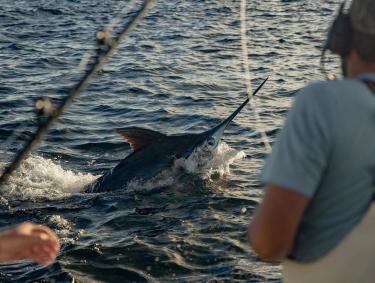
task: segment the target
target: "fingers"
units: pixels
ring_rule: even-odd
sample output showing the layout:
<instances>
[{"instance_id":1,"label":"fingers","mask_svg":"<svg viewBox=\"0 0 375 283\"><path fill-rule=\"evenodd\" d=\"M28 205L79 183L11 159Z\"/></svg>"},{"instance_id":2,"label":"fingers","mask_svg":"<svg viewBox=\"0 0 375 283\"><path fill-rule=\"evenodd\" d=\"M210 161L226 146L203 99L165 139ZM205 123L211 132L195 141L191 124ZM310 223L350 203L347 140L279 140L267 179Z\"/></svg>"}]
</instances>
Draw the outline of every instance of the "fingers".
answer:
<instances>
[{"instance_id":1,"label":"fingers","mask_svg":"<svg viewBox=\"0 0 375 283\"><path fill-rule=\"evenodd\" d=\"M34 256L33 260L43 265L46 265L53 260L56 256L60 248L59 240L55 234L48 227L38 225L33 228L32 233L36 238L36 242L38 243L37 248L37 252Z\"/></svg>"},{"instance_id":2,"label":"fingers","mask_svg":"<svg viewBox=\"0 0 375 283\"><path fill-rule=\"evenodd\" d=\"M36 244L30 248L30 252L27 257L27 258L32 260L42 265L47 265L52 261L54 260L56 256L56 252L54 248L47 246L49 245L40 244Z\"/></svg>"},{"instance_id":3,"label":"fingers","mask_svg":"<svg viewBox=\"0 0 375 283\"><path fill-rule=\"evenodd\" d=\"M52 238L54 238L57 242L59 241L56 235L52 230L45 226L39 225L34 225L32 229L32 232L44 233L46 234Z\"/></svg>"},{"instance_id":4,"label":"fingers","mask_svg":"<svg viewBox=\"0 0 375 283\"><path fill-rule=\"evenodd\" d=\"M11 230L14 234L25 235L29 234L34 226L36 225L29 222L23 222L15 227L15 228Z\"/></svg>"},{"instance_id":5,"label":"fingers","mask_svg":"<svg viewBox=\"0 0 375 283\"><path fill-rule=\"evenodd\" d=\"M38 263L38 264L45 265L45 266L49 264L54 258L54 256L51 256L47 254L45 254L41 252L37 252L29 256L28 259L32 260Z\"/></svg>"},{"instance_id":6,"label":"fingers","mask_svg":"<svg viewBox=\"0 0 375 283\"><path fill-rule=\"evenodd\" d=\"M42 265L46 265L53 260L56 256L60 248L59 240L55 233L46 226L32 224L27 222L19 225L15 228L15 232L14 236L12 240L18 243L13 248L13 253L18 255L13 258L14 260L21 259L30 259Z\"/></svg>"},{"instance_id":7,"label":"fingers","mask_svg":"<svg viewBox=\"0 0 375 283\"><path fill-rule=\"evenodd\" d=\"M45 241L46 245L48 245L52 247L55 251L56 253L59 251L60 247L59 240L55 233L47 227L38 225L32 229L32 234L39 237L41 240Z\"/></svg>"},{"instance_id":8,"label":"fingers","mask_svg":"<svg viewBox=\"0 0 375 283\"><path fill-rule=\"evenodd\" d=\"M22 235L29 236L32 238L37 238L40 240L45 241L46 244L51 245L52 245L56 252L58 251L60 247L58 238L54 232L52 230L45 226L33 224L28 222L26 222L17 226L15 230L18 235Z\"/></svg>"}]
</instances>

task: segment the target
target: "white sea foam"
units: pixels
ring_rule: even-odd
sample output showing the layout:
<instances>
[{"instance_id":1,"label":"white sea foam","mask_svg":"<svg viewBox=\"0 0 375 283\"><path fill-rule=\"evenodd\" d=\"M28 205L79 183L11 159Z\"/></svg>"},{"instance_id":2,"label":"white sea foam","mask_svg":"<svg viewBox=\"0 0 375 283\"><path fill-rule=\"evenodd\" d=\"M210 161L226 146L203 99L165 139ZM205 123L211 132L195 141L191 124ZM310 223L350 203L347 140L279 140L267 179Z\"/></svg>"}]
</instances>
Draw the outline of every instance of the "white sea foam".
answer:
<instances>
[{"instance_id":1,"label":"white sea foam","mask_svg":"<svg viewBox=\"0 0 375 283\"><path fill-rule=\"evenodd\" d=\"M220 142L217 148L212 151L208 152L202 152L199 148L189 156L189 158L180 164L189 172L201 175L203 178L208 179L213 175L217 175L217 173L220 177L230 174L230 165L234 163L234 162L243 158L247 155L242 151L238 151L232 148L227 144L223 142Z\"/></svg>"},{"instance_id":2,"label":"white sea foam","mask_svg":"<svg viewBox=\"0 0 375 283\"><path fill-rule=\"evenodd\" d=\"M7 183L3 185L2 192L6 198L28 199L31 200L38 198L48 198L52 199L66 196L71 194L80 192L84 186L96 179L96 176L86 173L75 172L63 168L58 161L47 159L40 156L31 155L30 157L25 160L9 179Z\"/></svg>"},{"instance_id":3,"label":"white sea foam","mask_svg":"<svg viewBox=\"0 0 375 283\"><path fill-rule=\"evenodd\" d=\"M75 172L70 170L64 169L58 161L47 159L40 156L33 155L24 161L18 170L10 177L8 183L2 187L4 199L20 199L31 200L43 198L54 199L68 196L72 194L81 192L84 187L98 177L88 173ZM136 180L127 184L127 190L149 190L156 187L169 186L175 183L177 178L183 173L188 173L198 175L204 179L209 179L213 175L217 175L222 176L230 174L230 165L236 161L245 157L245 152L231 149L226 143L221 142L217 148L210 152L204 147L199 148L190 155L188 159L177 159L173 167L163 171L154 178L147 180Z\"/></svg>"},{"instance_id":4,"label":"white sea foam","mask_svg":"<svg viewBox=\"0 0 375 283\"><path fill-rule=\"evenodd\" d=\"M246 154L242 151L238 151L232 148L224 142L220 142L217 148L211 151L204 146L198 148L186 159L176 159L174 165L170 168L164 171L163 171L153 178L148 180L136 180L132 181L127 184L127 191L146 191L158 187L169 186L176 183L177 179L181 174L186 173L197 175L206 180L209 180L214 175L222 177L230 174L230 165L246 156Z\"/></svg>"}]
</instances>

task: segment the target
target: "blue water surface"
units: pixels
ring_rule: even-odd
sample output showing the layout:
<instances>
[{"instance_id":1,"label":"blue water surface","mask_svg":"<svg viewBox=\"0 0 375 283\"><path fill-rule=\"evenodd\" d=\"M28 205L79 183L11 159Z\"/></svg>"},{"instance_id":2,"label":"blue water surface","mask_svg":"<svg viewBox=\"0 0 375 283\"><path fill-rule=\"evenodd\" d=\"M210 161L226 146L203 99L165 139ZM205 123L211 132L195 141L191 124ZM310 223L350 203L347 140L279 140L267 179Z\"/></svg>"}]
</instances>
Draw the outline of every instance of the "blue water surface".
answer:
<instances>
[{"instance_id":1,"label":"blue water surface","mask_svg":"<svg viewBox=\"0 0 375 283\"><path fill-rule=\"evenodd\" d=\"M322 79L319 67L319 56L326 29L340 0L299 1L261 0L247 1L247 30L248 56L253 88L272 72L270 80L260 92L255 105L260 118L257 122L251 108L247 106L228 128L215 160L204 171L188 170L177 178L172 174L162 176L157 182L133 184L130 190L88 195L82 192L84 186L115 165L132 151L129 146L114 130L129 126L139 126L169 134L196 133L214 126L233 111L247 97L240 34L240 1L186 0L160 0L124 42L88 87L50 130L46 138L2 189L0 201L0 226L4 227L27 220L48 225L61 237L62 249L55 262L46 268L27 262L0 265L0 282L280 282L280 265L260 262L246 242L246 229L262 193L258 176L267 152L259 133L264 131L272 143L297 90L309 81ZM96 31L112 21L115 34L140 5L141 1L97 0L66 0L14 1L0 0L0 162L3 169L39 124L33 109L36 98L49 96L57 105L91 64L94 51ZM328 66L332 71L338 64L334 62Z\"/></svg>"}]
</instances>

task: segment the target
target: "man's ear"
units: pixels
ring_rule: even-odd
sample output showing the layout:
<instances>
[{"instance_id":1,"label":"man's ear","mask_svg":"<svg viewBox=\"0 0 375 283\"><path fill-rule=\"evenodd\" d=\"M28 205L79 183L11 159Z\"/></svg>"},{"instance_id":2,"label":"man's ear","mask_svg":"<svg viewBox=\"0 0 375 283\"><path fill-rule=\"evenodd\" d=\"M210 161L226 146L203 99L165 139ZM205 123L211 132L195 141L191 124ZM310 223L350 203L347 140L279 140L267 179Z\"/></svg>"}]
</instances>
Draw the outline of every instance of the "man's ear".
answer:
<instances>
[{"instance_id":1,"label":"man's ear","mask_svg":"<svg viewBox=\"0 0 375 283\"><path fill-rule=\"evenodd\" d=\"M342 69L344 77L350 78L354 78L355 77L360 73L362 73L363 65L364 63L360 57L356 49L352 48L349 53L346 57L342 59Z\"/></svg>"}]
</instances>

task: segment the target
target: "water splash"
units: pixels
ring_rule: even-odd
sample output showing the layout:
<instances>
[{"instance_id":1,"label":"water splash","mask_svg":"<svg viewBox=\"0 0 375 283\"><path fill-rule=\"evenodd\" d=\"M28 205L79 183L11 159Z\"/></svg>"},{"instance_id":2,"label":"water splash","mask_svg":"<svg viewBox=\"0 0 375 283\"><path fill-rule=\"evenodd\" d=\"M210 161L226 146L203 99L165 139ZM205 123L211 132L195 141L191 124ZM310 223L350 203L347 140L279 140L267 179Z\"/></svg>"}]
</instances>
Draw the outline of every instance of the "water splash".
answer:
<instances>
[{"instance_id":1,"label":"water splash","mask_svg":"<svg viewBox=\"0 0 375 283\"><path fill-rule=\"evenodd\" d=\"M238 151L232 148L224 142L220 142L217 148L212 150L204 145L198 148L186 159L176 159L172 168L163 171L153 178L146 180L136 180L129 182L126 186L126 191L145 191L160 187L169 186L175 184L182 175L190 174L198 176L205 180L210 180L213 175L221 177L226 175L230 175L230 165L246 156L246 154L242 151Z\"/></svg>"},{"instance_id":2,"label":"water splash","mask_svg":"<svg viewBox=\"0 0 375 283\"><path fill-rule=\"evenodd\" d=\"M8 199L28 200L47 199L56 199L69 196L77 193L81 193L84 187L95 180L98 176L87 173L76 172L69 170L63 168L59 161L47 159L40 156L31 155L10 178L8 182L2 187L4 202ZM197 175L206 180L210 179L212 175L218 175L221 177L230 174L230 165L246 156L244 152L235 150L222 141L215 150L211 150L204 146L200 147L195 151L186 159L177 159L172 168L161 172L154 178L147 180L136 180L132 181L127 184L127 191L150 190L158 187L169 186L175 183L181 174L192 174Z\"/></svg>"},{"instance_id":3,"label":"water splash","mask_svg":"<svg viewBox=\"0 0 375 283\"><path fill-rule=\"evenodd\" d=\"M205 147L200 147L190 155L188 159L184 160L178 160L182 162L176 162L176 165L183 167L187 172L196 174L201 175L205 179L209 179L213 175L219 175L221 178L225 175L230 175L230 165L234 163L234 162L243 158L247 155L242 151L238 151L232 148L224 142L220 142L217 148L212 151L207 151Z\"/></svg>"},{"instance_id":4,"label":"water splash","mask_svg":"<svg viewBox=\"0 0 375 283\"><path fill-rule=\"evenodd\" d=\"M9 179L7 183L1 187L3 194L6 198L28 200L32 200L42 198L53 199L67 196L81 191L83 187L94 180L97 177L88 173L73 172L73 171L64 169L59 163L60 162L44 158L40 156L31 155L15 172ZM2 168L5 164L1 164Z\"/></svg>"}]
</instances>

